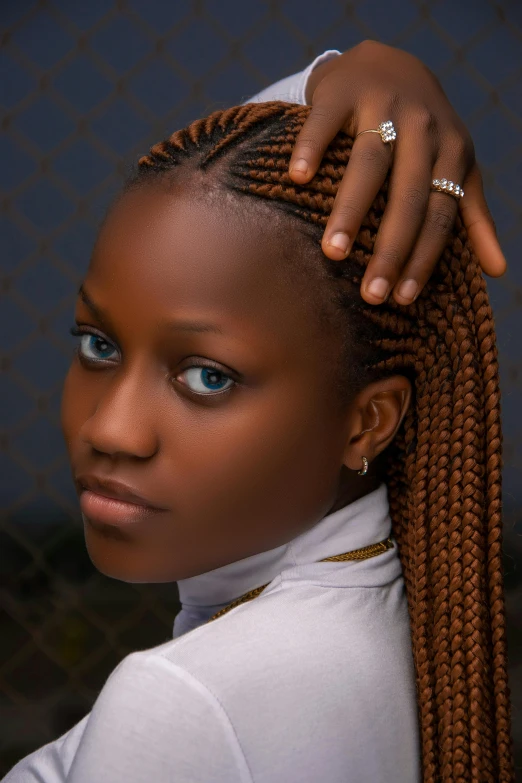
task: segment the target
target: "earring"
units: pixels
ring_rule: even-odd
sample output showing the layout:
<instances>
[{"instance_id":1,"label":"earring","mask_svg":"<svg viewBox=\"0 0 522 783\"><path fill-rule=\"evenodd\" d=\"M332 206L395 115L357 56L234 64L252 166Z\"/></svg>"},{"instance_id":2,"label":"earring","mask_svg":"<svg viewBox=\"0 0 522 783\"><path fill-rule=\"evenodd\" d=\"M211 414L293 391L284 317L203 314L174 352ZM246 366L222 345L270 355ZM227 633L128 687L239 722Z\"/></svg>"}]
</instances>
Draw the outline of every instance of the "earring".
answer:
<instances>
[{"instance_id":1,"label":"earring","mask_svg":"<svg viewBox=\"0 0 522 783\"><path fill-rule=\"evenodd\" d=\"M363 470L358 471L358 475L359 475L363 476L367 474L369 465L368 460L365 456L362 457L363 463Z\"/></svg>"}]
</instances>

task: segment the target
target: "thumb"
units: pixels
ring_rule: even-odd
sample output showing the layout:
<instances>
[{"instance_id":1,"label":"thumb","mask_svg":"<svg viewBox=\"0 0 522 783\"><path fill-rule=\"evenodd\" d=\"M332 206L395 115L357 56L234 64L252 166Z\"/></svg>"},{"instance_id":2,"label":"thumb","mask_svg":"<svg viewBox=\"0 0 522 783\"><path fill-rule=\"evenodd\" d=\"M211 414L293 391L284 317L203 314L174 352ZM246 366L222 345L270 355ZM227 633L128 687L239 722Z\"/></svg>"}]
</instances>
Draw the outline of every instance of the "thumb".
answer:
<instances>
[{"instance_id":1,"label":"thumb","mask_svg":"<svg viewBox=\"0 0 522 783\"><path fill-rule=\"evenodd\" d=\"M490 276L495 277L503 276L507 269L507 263L498 241L495 225L484 195L482 177L476 162L465 180L464 185L465 196L459 202L461 216L468 233L469 238L475 254L483 271Z\"/></svg>"}]
</instances>

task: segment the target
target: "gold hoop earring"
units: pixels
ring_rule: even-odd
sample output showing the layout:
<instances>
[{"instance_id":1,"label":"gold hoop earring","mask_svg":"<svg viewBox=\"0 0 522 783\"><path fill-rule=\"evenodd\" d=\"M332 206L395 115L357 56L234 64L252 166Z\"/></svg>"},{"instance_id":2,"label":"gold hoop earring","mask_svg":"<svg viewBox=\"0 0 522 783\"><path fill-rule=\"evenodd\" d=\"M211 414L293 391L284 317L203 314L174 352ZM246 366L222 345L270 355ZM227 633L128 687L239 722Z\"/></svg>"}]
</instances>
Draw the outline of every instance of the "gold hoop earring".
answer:
<instances>
[{"instance_id":1,"label":"gold hoop earring","mask_svg":"<svg viewBox=\"0 0 522 783\"><path fill-rule=\"evenodd\" d=\"M365 456L362 457L363 463L363 470L358 471L358 475L359 475L363 476L367 474L369 465L368 460Z\"/></svg>"}]
</instances>

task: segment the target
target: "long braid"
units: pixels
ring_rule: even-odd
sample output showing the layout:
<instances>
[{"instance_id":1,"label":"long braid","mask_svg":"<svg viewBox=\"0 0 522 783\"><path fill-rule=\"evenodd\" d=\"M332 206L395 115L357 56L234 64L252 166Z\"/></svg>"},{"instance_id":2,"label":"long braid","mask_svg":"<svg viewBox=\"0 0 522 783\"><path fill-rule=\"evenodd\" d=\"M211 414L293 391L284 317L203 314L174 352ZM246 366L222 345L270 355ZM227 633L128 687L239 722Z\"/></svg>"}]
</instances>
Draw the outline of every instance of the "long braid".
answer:
<instances>
[{"instance_id":1,"label":"long braid","mask_svg":"<svg viewBox=\"0 0 522 783\"><path fill-rule=\"evenodd\" d=\"M388 193L386 181L363 222L348 259L343 263L327 262L333 285L342 280L353 285L336 299L348 317L354 345L362 346L366 380L401 373L411 377L415 396L393 443L387 450L385 468L393 533L399 549L409 610L416 677L424 783L514 783L502 561L500 395L494 325L485 285L460 219L431 279L415 302L404 308L391 299L379 307L367 305L357 291L372 251ZM289 179L288 164L298 134L310 108L278 102L233 107L198 120L151 149L150 155L142 158L132 186L151 176L166 175L189 159L203 172L217 165L222 186L266 202L308 224L319 242L352 149L352 139L341 132L332 142L314 179L303 187ZM346 361L347 384L355 363Z\"/></svg>"}]
</instances>

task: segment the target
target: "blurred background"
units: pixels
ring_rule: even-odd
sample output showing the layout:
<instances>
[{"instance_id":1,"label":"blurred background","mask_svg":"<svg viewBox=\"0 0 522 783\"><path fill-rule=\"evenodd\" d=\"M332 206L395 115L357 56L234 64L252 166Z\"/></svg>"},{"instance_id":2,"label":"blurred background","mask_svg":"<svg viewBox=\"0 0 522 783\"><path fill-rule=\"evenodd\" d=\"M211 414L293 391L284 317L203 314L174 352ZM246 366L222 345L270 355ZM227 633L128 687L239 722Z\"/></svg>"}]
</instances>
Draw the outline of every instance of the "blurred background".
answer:
<instances>
[{"instance_id":1,"label":"blurred background","mask_svg":"<svg viewBox=\"0 0 522 783\"><path fill-rule=\"evenodd\" d=\"M499 346L504 428L504 555L516 763L522 767L522 319L521 203L522 163L522 3L484 0L372 1L260 0L0 0L0 197L0 333L6 338L1 348L0 471L0 777L24 755L65 733L89 711L108 675L127 653L168 641L179 605L176 585L129 585L104 577L94 569L85 550L83 530L59 424L60 390L75 344L69 334L76 291L85 272L99 221L128 168L152 143L215 109L239 103L274 81L303 69L316 55L329 48L345 50L370 37L415 53L435 72L474 139L490 205L510 268L502 279L486 279L494 311Z\"/></svg>"}]
</instances>

